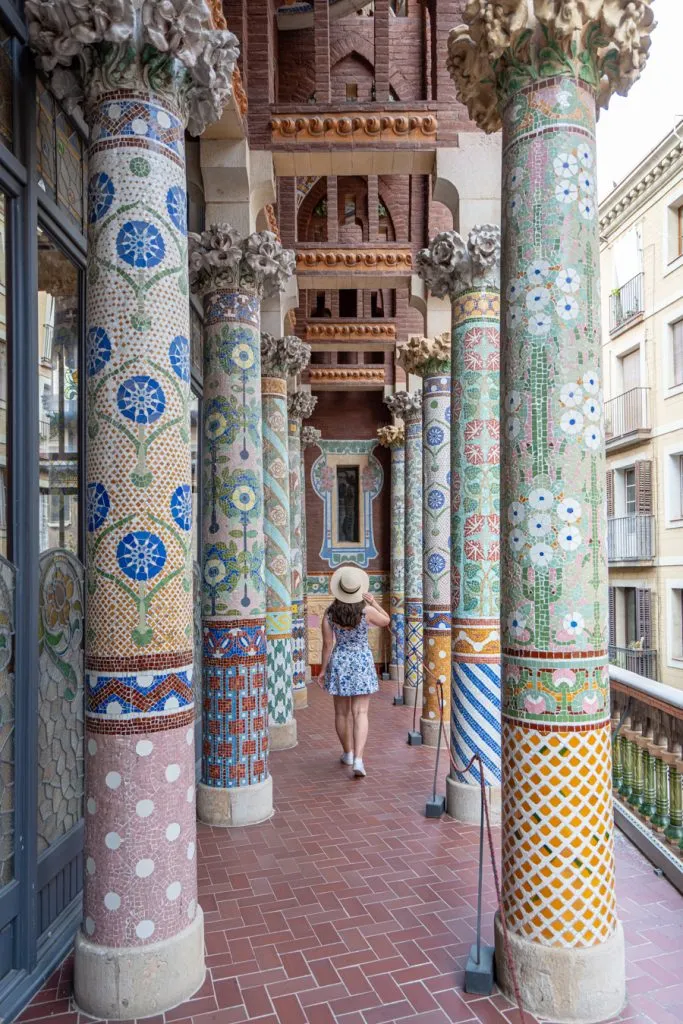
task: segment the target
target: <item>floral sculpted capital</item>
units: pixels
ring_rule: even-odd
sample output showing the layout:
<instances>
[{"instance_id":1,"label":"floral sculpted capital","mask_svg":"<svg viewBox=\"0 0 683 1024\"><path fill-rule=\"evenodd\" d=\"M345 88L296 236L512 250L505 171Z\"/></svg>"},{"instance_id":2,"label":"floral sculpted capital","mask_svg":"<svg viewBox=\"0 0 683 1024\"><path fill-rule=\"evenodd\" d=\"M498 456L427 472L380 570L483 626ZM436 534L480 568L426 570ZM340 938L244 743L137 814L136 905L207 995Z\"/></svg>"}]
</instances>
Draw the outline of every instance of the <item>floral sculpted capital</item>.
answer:
<instances>
[{"instance_id":1,"label":"floral sculpted capital","mask_svg":"<svg viewBox=\"0 0 683 1024\"><path fill-rule=\"evenodd\" d=\"M321 431L314 427L308 425L301 428L301 444L303 448L314 445L317 445L321 439Z\"/></svg>"},{"instance_id":2,"label":"floral sculpted capital","mask_svg":"<svg viewBox=\"0 0 683 1024\"><path fill-rule=\"evenodd\" d=\"M391 424L377 430L377 435L380 442L384 447L395 448L405 445L405 429L403 425L397 424Z\"/></svg>"},{"instance_id":3,"label":"floral sculpted capital","mask_svg":"<svg viewBox=\"0 0 683 1024\"><path fill-rule=\"evenodd\" d=\"M427 338L414 335L409 337L408 342L399 348L398 363L409 373L417 375L427 375L433 370L437 371L440 366L444 371L450 362L451 354L451 336L449 331L432 338Z\"/></svg>"},{"instance_id":4,"label":"floral sculpted capital","mask_svg":"<svg viewBox=\"0 0 683 1024\"><path fill-rule=\"evenodd\" d=\"M311 416L318 401L317 397L306 391L295 391L289 395L288 402L288 411L290 420L301 422L301 420Z\"/></svg>"},{"instance_id":5,"label":"floral sculpted capital","mask_svg":"<svg viewBox=\"0 0 683 1024\"><path fill-rule=\"evenodd\" d=\"M412 392L400 391L386 397L384 401L387 406L394 415L405 420L414 419L421 414L422 406L422 390Z\"/></svg>"},{"instance_id":6,"label":"floral sculpted capital","mask_svg":"<svg viewBox=\"0 0 683 1024\"><path fill-rule=\"evenodd\" d=\"M606 108L613 93L625 95L640 75L647 59L651 32L655 25L650 0L469 0L463 12L464 23L451 30L448 42L448 68L455 83L458 96L466 105L471 118L487 133L501 129L500 109L510 95L523 86L545 78L561 75L579 78L595 89L597 104Z\"/></svg>"},{"instance_id":7,"label":"floral sculpted capital","mask_svg":"<svg viewBox=\"0 0 683 1024\"><path fill-rule=\"evenodd\" d=\"M452 298L462 291L477 287L498 289L500 280L501 235L499 226L485 224L475 226L469 234L467 242L454 230L443 232L434 237L429 247L418 252L416 262L418 273L433 294L438 297L448 295Z\"/></svg>"},{"instance_id":8,"label":"floral sculpted capital","mask_svg":"<svg viewBox=\"0 0 683 1024\"><path fill-rule=\"evenodd\" d=\"M284 379L298 374L309 364L311 355L311 348L295 335L289 335L276 339L269 333L261 332L261 372L264 377L278 377Z\"/></svg>"},{"instance_id":9,"label":"floral sculpted capital","mask_svg":"<svg viewBox=\"0 0 683 1024\"><path fill-rule=\"evenodd\" d=\"M262 297L270 297L282 291L294 270L294 254L292 250L285 249L272 233L267 231L253 233L245 239L228 224L214 224L200 234L192 233L188 234L189 256L189 277L192 290L199 294L222 290L243 291L254 291Z\"/></svg>"}]
</instances>

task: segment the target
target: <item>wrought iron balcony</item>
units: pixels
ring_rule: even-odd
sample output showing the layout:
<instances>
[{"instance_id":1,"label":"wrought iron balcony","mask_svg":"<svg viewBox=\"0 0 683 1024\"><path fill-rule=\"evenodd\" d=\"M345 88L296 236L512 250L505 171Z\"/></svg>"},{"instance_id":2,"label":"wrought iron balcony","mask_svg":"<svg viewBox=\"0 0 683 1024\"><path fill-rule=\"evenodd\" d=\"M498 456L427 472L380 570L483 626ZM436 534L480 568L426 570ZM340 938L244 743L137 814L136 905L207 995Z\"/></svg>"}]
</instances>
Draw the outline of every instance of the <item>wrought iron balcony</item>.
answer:
<instances>
[{"instance_id":1,"label":"wrought iron balcony","mask_svg":"<svg viewBox=\"0 0 683 1024\"><path fill-rule=\"evenodd\" d=\"M607 448L610 450L643 437L649 436L651 429L649 414L649 388L643 387L635 387L610 400L605 403L605 432Z\"/></svg>"},{"instance_id":2,"label":"wrought iron balcony","mask_svg":"<svg viewBox=\"0 0 683 1024\"><path fill-rule=\"evenodd\" d=\"M644 276L641 272L610 294L610 333L616 332L623 326L641 315L644 309L643 298L643 284Z\"/></svg>"},{"instance_id":3,"label":"wrought iron balcony","mask_svg":"<svg viewBox=\"0 0 683 1024\"><path fill-rule=\"evenodd\" d=\"M608 561L613 562L648 560L654 558L655 546L654 515L631 515L623 517L608 518Z\"/></svg>"},{"instance_id":4,"label":"wrought iron balcony","mask_svg":"<svg viewBox=\"0 0 683 1024\"><path fill-rule=\"evenodd\" d=\"M634 649L630 647L621 647L609 645L608 654L610 665L635 673L646 678L657 679L657 651L652 649Z\"/></svg>"}]
</instances>

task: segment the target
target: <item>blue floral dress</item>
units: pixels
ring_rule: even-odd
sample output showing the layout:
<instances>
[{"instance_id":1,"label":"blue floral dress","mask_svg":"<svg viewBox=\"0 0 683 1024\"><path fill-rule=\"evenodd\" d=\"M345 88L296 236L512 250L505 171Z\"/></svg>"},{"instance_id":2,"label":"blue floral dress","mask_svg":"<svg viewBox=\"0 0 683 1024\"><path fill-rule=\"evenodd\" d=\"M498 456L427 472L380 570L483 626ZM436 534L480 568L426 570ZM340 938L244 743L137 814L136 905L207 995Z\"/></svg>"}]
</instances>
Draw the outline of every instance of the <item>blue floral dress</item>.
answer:
<instances>
[{"instance_id":1,"label":"blue floral dress","mask_svg":"<svg viewBox=\"0 0 683 1024\"><path fill-rule=\"evenodd\" d=\"M379 691L377 673L368 640L368 624L364 613L357 627L341 627L333 621L328 611L327 618L335 637L335 644L330 657L326 674L325 690L333 696L349 697L367 695Z\"/></svg>"}]
</instances>

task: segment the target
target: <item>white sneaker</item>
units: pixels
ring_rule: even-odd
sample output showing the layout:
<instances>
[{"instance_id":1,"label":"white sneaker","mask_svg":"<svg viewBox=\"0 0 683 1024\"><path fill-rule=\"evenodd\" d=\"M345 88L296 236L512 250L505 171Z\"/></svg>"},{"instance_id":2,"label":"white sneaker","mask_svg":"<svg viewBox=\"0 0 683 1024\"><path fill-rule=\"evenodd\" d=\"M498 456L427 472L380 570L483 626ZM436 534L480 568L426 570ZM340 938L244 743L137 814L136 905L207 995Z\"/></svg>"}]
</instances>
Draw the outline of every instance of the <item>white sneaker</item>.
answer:
<instances>
[{"instance_id":1,"label":"white sneaker","mask_svg":"<svg viewBox=\"0 0 683 1024\"><path fill-rule=\"evenodd\" d=\"M354 758L353 763L353 768L354 776L359 777L366 777L366 771L362 759Z\"/></svg>"},{"instance_id":2,"label":"white sneaker","mask_svg":"<svg viewBox=\"0 0 683 1024\"><path fill-rule=\"evenodd\" d=\"M344 765L350 766L353 764L354 760L353 752L344 752L340 758L340 762Z\"/></svg>"}]
</instances>

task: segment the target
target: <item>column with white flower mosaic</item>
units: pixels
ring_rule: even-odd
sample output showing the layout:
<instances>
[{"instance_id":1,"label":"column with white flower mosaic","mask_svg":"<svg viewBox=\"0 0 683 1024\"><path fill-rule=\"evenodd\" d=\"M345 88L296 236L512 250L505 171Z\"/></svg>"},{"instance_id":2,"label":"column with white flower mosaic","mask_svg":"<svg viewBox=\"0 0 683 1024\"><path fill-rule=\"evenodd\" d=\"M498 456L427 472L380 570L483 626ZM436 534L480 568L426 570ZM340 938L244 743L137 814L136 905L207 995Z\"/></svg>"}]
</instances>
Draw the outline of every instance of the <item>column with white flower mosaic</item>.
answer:
<instances>
[{"instance_id":1,"label":"column with white flower mosaic","mask_svg":"<svg viewBox=\"0 0 683 1024\"><path fill-rule=\"evenodd\" d=\"M261 388L263 404L263 454L265 517L266 641L267 658L266 669L270 746L272 750L287 749L297 745L297 728L293 713L292 681L293 677L289 470L287 395L287 378L296 375L310 362L310 348L294 335L276 339L264 332L261 336Z\"/></svg>"},{"instance_id":2,"label":"column with white flower mosaic","mask_svg":"<svg viewBox=\"0 0 683 1024\"><path fill-rule=\"evenodd\" d=\"M492 820L500 818L501 754L500 695L500 439L500 229L492 225L475 226L466 241L453 231L440 233L416 258L417 270L435 296L449 295L452 303L451 549L452 655L451 746L454 762L447 783L447 809L451 817L478 824L481 812L480 782L483 775Z\"/></svg>"},{"instance_id":3,"label":"column with white flower mosaic","mask_svg":"<svg viewBox=\"0 0 683 1024\"><path fill-rule=\"evenodd\" d=\"M413 336L400 348L398 360L407 373L422 377L422 503L423 685L420 731L423 743L430 746L438 746L441 734L441 718L443 714L443 737L447 740L450 715L451 633L451 543L450 539L451 471L451 335L447 333L432 339Z\"/></svg>"},{"instance_id":4,"label":"column with white flower mosaic","mask_svg":"<svg viewBox=\"0 0 683 1024\"><path fill-rule=\"evenodd\" d=\"M302 426L301 435L301 457L302 489L301 510L302 524L301 528L302 546L303 582L304 590L304 656L307 685L311 680L310 645L309 641L308 559L306 500L306 478L304 452L307 446L317 446L321 438L321 431L313 426Z\"/></svg>"},{"instance_id":5,"label":"column with white flower mosaic","mask_svg":"<svg viewBox=\"0 0 683 1024\"><path fill-rule=\"evenodd\" d=\"M228 225L214 225L200 235L190 235L190 283L195 292L203 297L205 330L204 357L202 531L203 727L202 778L198 793L198 813L201 820L214 825L243 825L265 820L272 812L272 780L268 769L269 738L266 675L266 596L260 310L262 298L281 291L293 270L293 252L284 249L270 231L242 237Z\"/></svg>"},{"instance_id":6,"label":"column with white flower mosaic","mask_svg":"<svg viewBox=\"0 0 683 1024\"><path fill-rule=\"evenodd\" d=\"M422 499L423 488L422 471L422 393L402 391L386 398L385 402L393 415L404 420L405 442L405 569L404 577L405 587L404 621L405 625L405 651L403 696L405 704L409 706L422 705L423 628L423 602L422 543L423 508Z\"/></svg>"},{"instance_id":7,"label":"column with white flower mosaic","mask_svg":"<svg viewBox=\"0 0 683 1024\"><path fill-rule=\"evenodd\" d=\"M79 1007L95 1018L117 1018L156 1015L188 998L204 982L203 916L197 901L193 687L189 322L184 138L187 126L195 134L219 114L228 95L237 49L233 34L215 30L205 3L187 4L172 27L149 3L88 5L30 0L25 5L38 64L48 75L56 68L54 91L75 104L84 99L89 131L87 361L87 506L86 755L84 916L75 951L75 994Z\"/></svg>"},{"instance_id":8,"label":"column with white flower mosaic","mask_svg":"<svg viewBox=\"0 0 683 1024\"><path fill-rule=\"evenodd\" d=\"M391 626L391 657L390 668L391 678L402 684L404 676L405 644L404 601L405 552L404 545L405 519L405 431L402 424L387 426L378 430L378 437L382 445L389 447L391 452L391 535L390 558L390 604Z\"/></svg>"},{"instance_id":9,"label":"column with white flower mosaic","mask_svg":"<svg viewBox=\"0 0 683 1024\"><path fill-rule=\"evenodd\" d=\"M527 1006L543 1018L598 1021L619 1013L625 998L624 939L615 904L607 622L607 574L604 489L605 465L602 399L598 228L594 178L596 105L606 105L613 91L625 92L645 62L653 19L649 4L610 0L571 6L518 0L494 15L472 6L449 40L449 65L460 96L481 128L491 132L503 127L503 227L502 288L507 302L503 327L502 393L508 412L502 459L502 661L503 689L502 902L519 984ZM513 992L499 921L496 930L498 976L504 992Z\"/></svg>"},{"instance_id":10,"label":"column with white flower mosaic","mask_svg":"<svg viewBox=\"0 0 683 1024\"><path fill-rule=\"evenodd\" d=\"M290 529L292 568L292 626L294 666L293 685L294 708L303 708L307 706L306 672L306 639L304 557L304 479L301 443L302 420L311 416L317 403L317 398L309 392L297 390L290 394L288 401L289 425L290 491L290 506L291 510Z\"/></svg>"}]
</instances>

